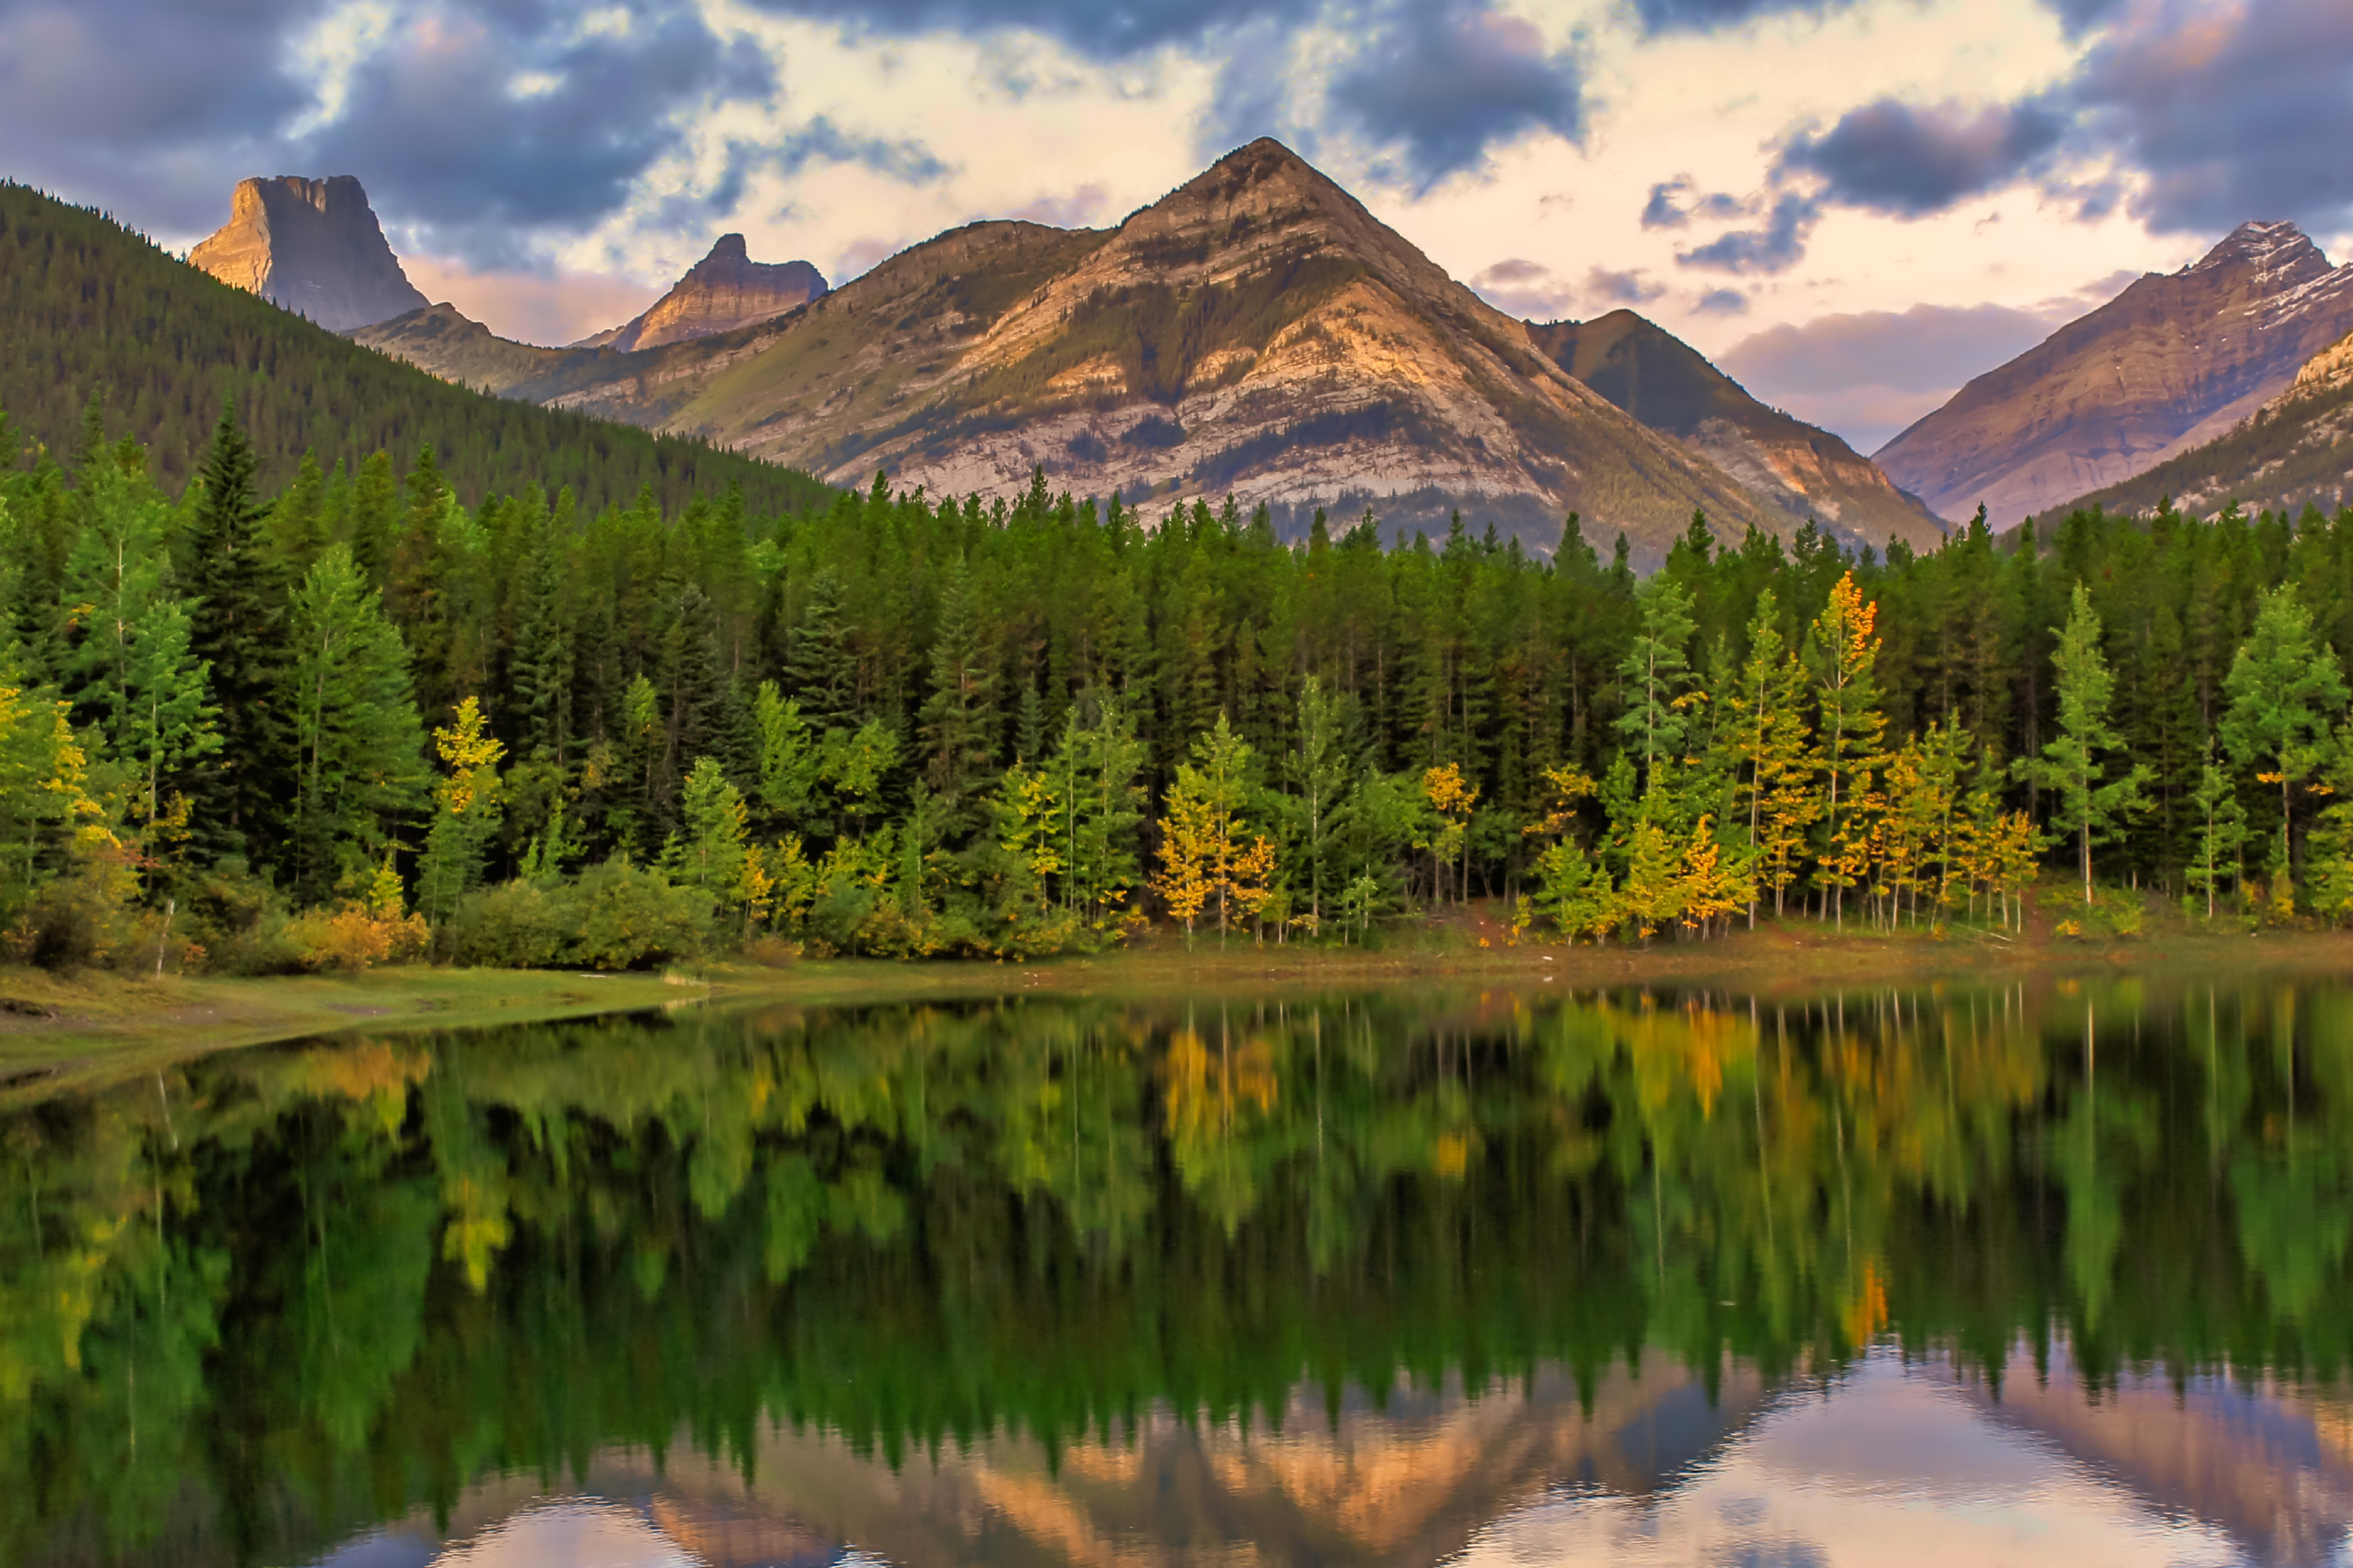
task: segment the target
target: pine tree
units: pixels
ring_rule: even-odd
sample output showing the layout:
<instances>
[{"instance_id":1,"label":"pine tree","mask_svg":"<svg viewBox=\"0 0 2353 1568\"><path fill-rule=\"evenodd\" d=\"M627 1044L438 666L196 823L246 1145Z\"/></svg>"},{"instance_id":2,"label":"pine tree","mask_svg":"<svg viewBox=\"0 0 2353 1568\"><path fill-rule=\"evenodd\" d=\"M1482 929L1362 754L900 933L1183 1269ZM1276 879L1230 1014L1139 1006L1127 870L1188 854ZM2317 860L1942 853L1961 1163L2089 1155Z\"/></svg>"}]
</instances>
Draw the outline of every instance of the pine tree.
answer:
<instances>
[{"instance_id":1,"label":"pine tree","mask_svg":"<svg viewBox=\"0 0 2353 1568\"><path fill-rule=\"evenodd\" d=\"M2063 628L2054 628L2058 639L2053 655L2058 735L2043 747L2041 760L2021 759L2018 773L2058 793L2058 803L2051 819L2058 828L2077 840L2084 904L2093 903L2092 851L2094 844L2110 841L2121 818L2145 805L2150 771L2146 764L2134 763L2122 776L2109 782L2102 754L2118 749L2123 740L2107 721L2114 681L2101 647L2101 626L2085 586L2079 582L2073 590L2071 615Z\"/></svg>"},{"instance_id":2,"label":"pine tree","mask_svg":"<svg viewBox=\"0 0 2353 1568\"><path fill-rule=\"evenodd\" d=\"M2234 889L2240 880L2240 856L2246 836L2246 815L2232 776L2215 762L2211 740L2198 786L2189 799L2201 825L2196 856L2184 876L2189 887L2204 894L2208 920L2215 914L2215 889L2225 875L2231 876Z\"/></svg>"},{"instance_id":3,"label":"pine tree","mask_svg":"<svg viewBox=\"0 0 2353 1568\"><path fill-rule=\"evenodd\" d=\"M2259 767L2258 780L2278 786L2281 818L2274 858L2274 875L2281 889L2293 885L2293 789L2318 767L2330 719L2344 710L2348 695L2336 651L2314 637L2310 614L2290 584L2260 594L2253 629L2238 650L2223 684L2230 701L2218 730L2225 746L2241 767Z\"/></svg>"},{"instance_id":4,"label":"pine tree","mask_svg":"<svg viewBox=\"0 0 2353 1568\"><path fill-rule=\"evenodd\" d=\"M784 670L784 692L797 702L801 715L818 735L831 730L854 730L859 722L856 665L843 621L843 591L839 579L828 569L813 578L800 619L792 631Z\"/></svg>"},{"instance_id":5,"label":"pine tree","mask_svg":"<svg viewBox=\"0 0 2353 1568\"><path fill-rule=\"evenodd\" d=\"M218 850L244 853L258 865L275 862L285 805L297 793L289 787L282 694L284 634L279 611L282 589L259 530L263 512L254 494L255 456L232 411L225 411L201 469L195 521L189 535L190 566L186 580L194 603L189 644L195 661L207 668L221 745L195 777L197 835Z\"/></svg>"},{"instance_id":6,"label":"pine tree","mask_svg":"<svg viewBox=\"0 0 2353 1568\"><path fill-rule=\"evenodd\" d=\"M931 691L920 712L920 727L924 776L937 804L939 830L946 840L958 840L978 825L981 790L994 771L996 754L995 669L976 616L972 582L961 557L950 565L942 592L938 624L933 641Z\"/></svg>"}]
</instances>

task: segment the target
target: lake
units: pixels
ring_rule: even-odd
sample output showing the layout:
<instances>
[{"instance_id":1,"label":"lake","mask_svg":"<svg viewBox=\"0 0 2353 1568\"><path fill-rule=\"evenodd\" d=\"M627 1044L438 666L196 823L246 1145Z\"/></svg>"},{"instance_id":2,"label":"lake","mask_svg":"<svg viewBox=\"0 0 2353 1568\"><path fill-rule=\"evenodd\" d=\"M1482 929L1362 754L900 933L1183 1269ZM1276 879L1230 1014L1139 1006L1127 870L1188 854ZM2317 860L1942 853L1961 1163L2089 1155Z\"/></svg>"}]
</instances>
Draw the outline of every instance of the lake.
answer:
<instances>
[{"instance_id":1,"label":"lake","mask_svg":"<svg viewBox=\"0 0 2353 1568\"><path fill-rule=\"evenodd\" d=\"M72 1090L31 1078L0 1088L0 1563L622 1568L626 1565L1707 1564L2195 1564L2353 1563L2353 987L2300 980L2100 977L1873 991L1293 990L675 1012L491 1031L337 1038L219 1054Z\"/></svg>"}]
</instances>

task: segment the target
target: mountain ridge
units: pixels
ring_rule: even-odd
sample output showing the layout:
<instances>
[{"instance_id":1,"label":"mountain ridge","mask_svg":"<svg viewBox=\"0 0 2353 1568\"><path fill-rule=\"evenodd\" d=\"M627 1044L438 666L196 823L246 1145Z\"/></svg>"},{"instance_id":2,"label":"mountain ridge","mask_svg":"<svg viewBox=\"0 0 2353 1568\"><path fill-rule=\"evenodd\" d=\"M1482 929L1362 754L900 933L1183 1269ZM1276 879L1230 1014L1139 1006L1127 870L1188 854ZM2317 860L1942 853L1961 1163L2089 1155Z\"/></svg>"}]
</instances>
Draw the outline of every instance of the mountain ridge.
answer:
<instances>
[{"instance_id":1,"label":"mountain ridge","mask_svg":"<svg viewBox=\"0 0 2353 1568\"><path fill-rule=\"evenodd\" d=\"M817 268L803 259L774 264L750 261L744 236L728 232L654 304L629 321L568 346L575 348L611 347L621 352L632 352L712 335L783 314L829 291L828 283Z\"/></svg>"},{"instance_id":2,"label":"mountain ridge","mask_svg":"<svg viewBox=\"0 0 2353 1568\"><path fill-rule=\"evenodd\" d=\"M359 341L512 395L700 436L850 483L884 468L899 482L955 494L1014 495L1042 463L1059 488L1169 503L1240 493L1293 517L1316 505L1373 505L1394 531L1441 523L1453 509L1481 513L1546 549L1571 510L1598 536L1621 528L1642 560L1659 559L1698 509L1730 540L1752 527L1788 536L1803 524L1780 488L1743 483L1691 444L1647 426L1555 362L1523 322L1490 306L1287 148L1263 138L1234 153L1111 230L1065 230L1006 219L967 225L902 251L849 283L775 319L696 340L596 359L602 350L494 350L424 314L359 331ZM1942 527L1888 489L1889 513L1916 544L1941 537ZM1880 516L1855 529L1826 514L1823 522L1849 542L1886 543ZM1747 452L1760 481L1773 465Z\"/></svg>"},{"instance_id":3,"label":"mountain ridge","mask_svg":"<svg viewBox=\"0 0 2353 1568\"><path fill-rule=\"evenodd\" d=\"M1981 501L2000 523L2119 485L2222 436L2284 391L2311 356L2353 330L2353 265L2336 267L2293 223L2253 222L2242 225L2195 263L2173 274L2146 274L2109 302L2059 329L2036 347L1968 383L1947 404L1904 431L1873 456L1890 478L1949 521L1966 516Z\"/></svg>"}]
</instances>

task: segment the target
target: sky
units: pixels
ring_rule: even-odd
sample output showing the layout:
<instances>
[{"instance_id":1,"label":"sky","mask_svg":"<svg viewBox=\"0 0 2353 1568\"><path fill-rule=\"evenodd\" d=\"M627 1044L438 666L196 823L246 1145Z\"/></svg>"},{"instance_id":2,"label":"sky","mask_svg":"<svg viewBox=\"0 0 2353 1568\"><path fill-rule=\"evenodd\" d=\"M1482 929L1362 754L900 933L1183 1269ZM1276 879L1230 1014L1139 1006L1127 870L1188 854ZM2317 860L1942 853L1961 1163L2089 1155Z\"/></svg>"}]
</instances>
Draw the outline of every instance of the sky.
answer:
<instances>
[{"instance_id":1,"label":"sky","mask_svg":"<svg viewBox=\"0 0 2353 1568\"><path fill-rule=\"evenodd\" d=\"M251 174L357 174L418 287L511 337L561 343L628 319L730 229L762 260L810 259L837 285L905 246L984 216L1110 226L1258 134L1282 137L1492 303L1542 321L1636 308L1715 358L1757 395L1873 449L1956 389L2148 272L2177 269L2245 219L2293 219L2340 260L2353 237L2353 0L0 0L0 174L106 211L179 249L225 221L234 182Z\"/></svg>"}]
</instances>

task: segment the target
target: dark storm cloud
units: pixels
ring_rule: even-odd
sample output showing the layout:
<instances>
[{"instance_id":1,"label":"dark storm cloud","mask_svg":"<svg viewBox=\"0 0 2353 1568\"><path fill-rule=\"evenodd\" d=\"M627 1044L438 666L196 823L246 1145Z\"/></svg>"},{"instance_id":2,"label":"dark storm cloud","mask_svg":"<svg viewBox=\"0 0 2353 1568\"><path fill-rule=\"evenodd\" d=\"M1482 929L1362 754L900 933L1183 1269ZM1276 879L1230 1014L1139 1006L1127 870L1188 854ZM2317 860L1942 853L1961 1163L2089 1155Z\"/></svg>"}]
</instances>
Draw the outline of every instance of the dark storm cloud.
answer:
<instances>
[{"instance_id":1,"label":"dark storm cloud","mask_svg":"<svg viewBox=\"0 0 2353 1568\"><path fill-rule=\"evenodd\" d=\"M853 30L907 36L947 30L972 36L1018 29L1046 36L1082 54L1099 59L1121 58L1175 44L1194 44L1214 32L1270 21L1296 25L1311 19L1324 8L1324 0L750 0L764 12L839 23Z\"/></svg>"},{"instance_id":2,"label":"dark storm cloud","mask_svg":"<svg viewBox=\"0 0 2353 1568\"><path fill-rule=\"evenodd\" d=\"M515 265L535 230L584 230L623 205L638 175L680 143L675 113L708 100L767 98L776 88L765 58L749 44L723 45L684 4L641 5L628 11L628 27L583 33L569 7L493 2L449 11L398 35L353 73L343 113L301 145L312 166L360 172L377 206L427 239L428 247L481 265Z\"/></svg>"},{"instance_id":3,"label":"dark storm cloud","mask_svg":"<svg viewBox=\"0 0 2353 1568\"><path fill-rule=\"evenodd\" d=\"M1993 105L1971 110L1954 103L1918 107L1885 98L1848 112L1825 133L1799 133L1784 144L1776 174L1808 173L1820 176L1828 201L1905 217L1926 216L2011 182L2056 148L2066 127L2062 116L2037 104Z\"/></svg>"},{"instance_id":4,"label":"dark storm cloud","mask_svg":"<svg viewBox=\"0 0 2353 1568\"><path fill-rule=\"evenodd\" d=\"M1377 9L1365 47L1332 84L1334 109L1376 142L1398 148L1406 184L1419 193L1482 162L1490 147L1534 130L1547 130L1575 142L1582 135L1582 70L1574 50L1546 52L1538 30L1525 21L1464 0L1404 0Z\"/></svg>"},{"instance_id":5,"label":"dark storm cloud","mask_svg":"<svg viewBox=\"0 0 2353 1568\"><path fill-rule=\"evenodd\" d=\"M1816 199L1789 192L1776 199L1767 224L1760 228L1729 231L1709 243L1677 255L1678 263L1684 267L1741 274L1771 274L1784 271L1803 258L1807 238L1820 215L1820 203Z\"/></svg>"},{"instance_id":6,"label":"dark storm cloud","mask_svg":"<svg viewBox=\"0 0 2353 1568\"><path fill-rule=\"evenodd\" d=\"M1820 16L1851 7L1858 0L1633 0L1632 8L1645 31L1652 34L1675 33L1704 33L1740 26L1763 17L1785 15Z\"/></svg>"},{"instance_id":7,"label":"dark storm cloud","mask_svg":"<svg viewBox=\"0 0 2353 1568\"><path fill-rule=\"evenodd\" d=\"M621 205L642 172L679 145L678 113L707 101L773 96L776 85L764 56L748 45L723 45L686 0L642 0L602 9L598 25L584 27L581 9L549 0L450 0L399 15L383 46L356 67L336 117L304 134L294 130L318 106L316 84L290 74L296 46L326 9L324 0L0 0L0 138L9 174L111 206L147 227L197 234L226 217L230 185L247 174L356 173L383 216L440 248L487 265L517 260L537 229L585 229Z\"/></svg>"},{"instance_id":8,"label":"dark storm cloud","mask_svg":"<svg viewBox=\"0 0 2353 1568\"><path fill-rule=\"evenodd\" d=\"M2159 231L2218 232L2252 218L2286 218L2324 232L2353 226L2353 6L2345 0L2253 0L2231 7L2174 0L2151 16L2135 15L2120 21L2096 41L2068 91L2090 138L2148 174L2148 184L2131 202L2132 211Z\"/></svg>"},{"instance_id":9,"label":"dark storm cloud","mask_svg":"<svg viewBox=\"0 0 2353 1568\"><path fill-rule=\"evenodd\" d=\"M199 8L179 0L0 0L0 174L56 190L72 199L110 205L147 227L194 230L226 217L230 179L246 174L280 172L221 161L227 149L266 144L272 128L299 114L311 100L311 89L281 69L282 38L311 17L314 0L230 0Z\"/></svg>"}]
</instances>

